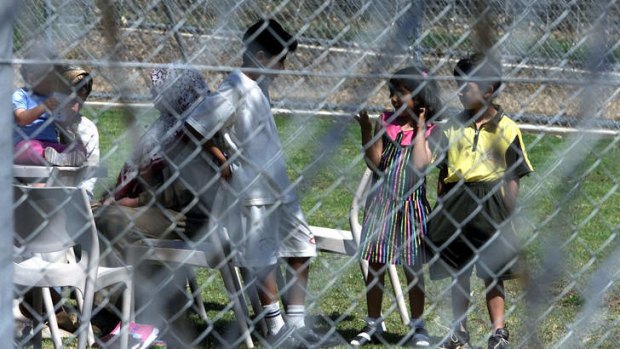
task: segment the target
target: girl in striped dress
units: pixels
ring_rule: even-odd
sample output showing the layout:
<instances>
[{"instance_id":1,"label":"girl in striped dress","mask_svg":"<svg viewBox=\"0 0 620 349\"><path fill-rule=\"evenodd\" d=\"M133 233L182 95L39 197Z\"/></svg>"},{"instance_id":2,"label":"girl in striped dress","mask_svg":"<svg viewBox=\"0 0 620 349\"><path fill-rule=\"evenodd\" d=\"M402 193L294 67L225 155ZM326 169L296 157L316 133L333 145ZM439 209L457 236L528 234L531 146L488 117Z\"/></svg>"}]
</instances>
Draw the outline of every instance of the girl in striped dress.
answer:
<instances>
[{"instance_id":1,"label":"girl in striped dress","mask_svg":"<svg viewBox=\"0 0 620 349\"><path fill-rule=\"evenodd\" d=\"M423 243L426 232L426 220L429 209L425 191L425 169L431 162L433 140L439 135L437 127L429 121L434 119L440 108L439 89L436 82L427 79L425 68L413 66L399 71L389 80L390 99L395 111L383 113L375 125L374 134L367 112L363 110L357 118L361 127L362 140L367 164L374 172L364 214L360 252L363 259L369 261L369 270L366 282L366 291L368 311L367 326L350 342L354 347L381 340L382 328L381 308L386 265L398 264L403 266L407 278L412 319L410 323L411 330L405 340L414 346L430 346L430 341L423 322L424 302L424 280L422 272L422 264L424 260Z\"/></svg>"}]
</instances>

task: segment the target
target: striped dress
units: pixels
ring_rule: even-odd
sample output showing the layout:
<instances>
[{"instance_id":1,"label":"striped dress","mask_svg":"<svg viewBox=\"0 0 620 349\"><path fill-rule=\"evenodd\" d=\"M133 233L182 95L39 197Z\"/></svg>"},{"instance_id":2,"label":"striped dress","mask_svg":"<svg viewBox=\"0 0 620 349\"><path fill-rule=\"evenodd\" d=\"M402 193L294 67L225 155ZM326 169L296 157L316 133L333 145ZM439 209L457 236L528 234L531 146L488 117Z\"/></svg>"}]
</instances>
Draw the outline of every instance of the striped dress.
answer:
<instances>
[{"instance_id":1,"label":"striped dress","mask_svg":"<svg viewBox=\"0 0 620 349\"><path fill-rule=\"evenodd\" d=\"M387 122L392 113L383 113L382 118L386 132L382 135L383 151L378 172L374 173L365 208L361 238L361 257L372 263L412 265L424 262L423 241L427 231L426 221L430 206L426 198L425 185L425 179L415 175L412 162L414 131L401 131L400 126ZM428 137L434 126L430 126L425 136Z\"/></svg>"}]
</instances>

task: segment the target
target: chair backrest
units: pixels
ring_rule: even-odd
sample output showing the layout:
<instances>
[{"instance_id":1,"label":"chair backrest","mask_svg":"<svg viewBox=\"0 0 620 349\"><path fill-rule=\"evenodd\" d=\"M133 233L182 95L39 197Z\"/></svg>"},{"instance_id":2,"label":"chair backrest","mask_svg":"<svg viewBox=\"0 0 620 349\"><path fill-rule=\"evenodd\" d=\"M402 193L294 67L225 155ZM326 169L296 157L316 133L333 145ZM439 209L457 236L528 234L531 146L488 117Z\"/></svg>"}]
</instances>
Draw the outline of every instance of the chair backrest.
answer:
<instances>
[{"instance_id":1,"label":"chair backrest","mask_svg":"<svg viewBox=\"0 0 620 349\"><path fill-rule=\"evenodd\" d=\"M99 249L96 230L88 198L83 189L71 187L34 187L14 185L14 196L15 246L23 253L48 253L62 251L79 244L83 250L87 251L90 257L96 257L91 254L98 254Z\"/></svg>"},{"instance_id":2,"label":"chair backrest","mask_svg":"<svg viewBox=\"0 0 620 349\"><path fill-rule=\"evenodd\" d=\"M351 207L349 213L349 220L352 236L356 244L359 245L361 238L361 232L362 228L359 217L360 210L363 210L365 201L366 201L368 193L367 192L372 181L372 177L373 171L367 168L364 173L361 179L355 194L352 201Z\"/></svg>"}]
</instances>

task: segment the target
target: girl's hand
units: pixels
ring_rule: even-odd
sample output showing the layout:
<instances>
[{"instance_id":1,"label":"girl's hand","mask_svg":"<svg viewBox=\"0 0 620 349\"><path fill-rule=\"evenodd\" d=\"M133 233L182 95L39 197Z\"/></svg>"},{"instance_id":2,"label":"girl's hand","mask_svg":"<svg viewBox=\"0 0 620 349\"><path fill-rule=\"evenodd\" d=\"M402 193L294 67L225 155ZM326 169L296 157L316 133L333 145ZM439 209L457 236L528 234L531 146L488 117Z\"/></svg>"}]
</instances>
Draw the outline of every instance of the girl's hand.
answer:
<instances>
[{"instance_id":1,"label":"girl's hand","mask_svg":"<svg viewBox=\"0 0 620 349\"><path fill-rule=\"evenodd\" d=\"M354 117L358 122L362 128L371 128L372 126L368 113L364 108L363 110L361 110L359 114L354 116Z\"/></svg>"},{"instance_id":2,"label":"girl's hand","mask_svg":"<svg viewBox=\"0 0 620 349\"><path fill-rule=\"evenodd\" d=\"M44 106L45 109L48 110L52 111L56 109L58 106L58 100L54 97L49 97L43 102Z\"/></svg>"},{"instance_id":3,"label":"girl's hand","mask_svg":"<svg viewBox=\"0 0 620 349\"><path fill-rule=\"evenodd\" d=\"M419 127L427 125L426 124L426 108L420 108L420 111L418 117L418 125Z\"/></svg>"},{"instance_id":4,"label":"girl's hand","mask_svg":"<svg viewBox=\"0 0 620 349\"><path fill-rule=\"evenodd\" d=\"M139 199L137 198L133 198L125 197L121 199L116 201L118 205L129 207L138 207L139 205Z\"/></svg>"}]
</instances>

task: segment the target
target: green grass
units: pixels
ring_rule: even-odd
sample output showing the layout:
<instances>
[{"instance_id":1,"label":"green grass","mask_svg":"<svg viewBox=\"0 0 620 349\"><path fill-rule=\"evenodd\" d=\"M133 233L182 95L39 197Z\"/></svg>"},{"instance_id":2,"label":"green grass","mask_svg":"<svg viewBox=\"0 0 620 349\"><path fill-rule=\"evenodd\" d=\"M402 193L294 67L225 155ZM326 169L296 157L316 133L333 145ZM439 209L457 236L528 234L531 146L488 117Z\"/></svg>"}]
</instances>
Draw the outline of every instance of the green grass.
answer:
<instances>
[{"instance_id":1,"label":"green grass","mask_svg":"<svg viewBox=\"0 0 620 349\"><path fill-rule=\"evenodd\" d=\"M577 325L576 320L583 308L596 298L592 289L598 293L602 287L589 288L588 284L618 244L616 235L620 223L618 183L620 160L617 141L609 139L578 139L567 137L526 135L524 139L532 162L537 172L522 181L520 200L522 211L517 221L519 236L526 245L528 282L507 282L508 323L511 331L513 347L573 347L614 348L620 339L620 302L617 270L608 270L611 287L601 300L602 307L596 311L595 317ZM365 167L360 155L359 128L353 120L315 117L282 117L276 118L287 160L290 176L296 184L309 224L348 229L348 212L351 200ZM366 310L363 282L357 260L351 257L322 253L312 262L308 301L310 319L319 330L327 330L335 325L338 333L348 340L362 328ZM109 185L113 181L137 134L127 131L127 120L137 120L139 125L148 124L156 115L148 111L134 118L113 109L97 115L93 109L91 115L97 120L101 135L102 158L108 169L108 178L100 182ZM233 322L232 312L225 309L226 299L220 280L211 271L200 270L198 274L209 316L217 331L227 331ZM427 280L427 322L430 333L437 340L446 333L446 325L451 321L447 281L433 282ZM481 282L473 279L473 301L469 324L473 343L484 346L488 334L488 321ZM390 344L395 345L407 331L392 305L390 291L384 298L384 311ZM433 203L436 173L434 169L429 176L429 199ZM590 331L567 337L571 331L583 329L591 322L595 324ZM207 324L192 316L197 330L203 331ZM212 335L203 341L205 347L217 346Z\"/></svg>"}]
</instances>

